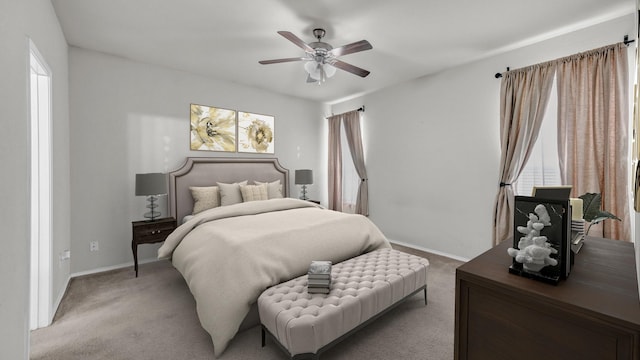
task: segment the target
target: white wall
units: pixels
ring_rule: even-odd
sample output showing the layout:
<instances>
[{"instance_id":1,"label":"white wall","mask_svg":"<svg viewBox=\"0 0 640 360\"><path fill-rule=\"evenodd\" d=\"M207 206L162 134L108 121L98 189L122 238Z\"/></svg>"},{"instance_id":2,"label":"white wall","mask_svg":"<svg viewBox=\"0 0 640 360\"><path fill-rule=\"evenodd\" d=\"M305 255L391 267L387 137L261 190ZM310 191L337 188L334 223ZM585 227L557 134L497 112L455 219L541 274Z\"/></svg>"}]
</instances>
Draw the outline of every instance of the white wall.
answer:
<instances>
[{"instance_id":1,"label":"white wall","mask_svg":"<svg viewBox=\"0 0 640 360\"><path fill-rule=\"evenodd\" d=\"M189 150L189 116L191 103L214 106L271 115L275 116L275 155L253 155L253 157L278 157L282 165L291 170L291 185L294 171L299 168L319 169L322 164L320 157L321 104L182 72L132 61L87 50L70 47L70 85L72 189L71 205L72 223L72 272L80 272L132 262L131 245L131 221L140 220L145 210L145 198L134 196L135 173L165 172L177 169L188 156L244 156L248 155ZM158 244L139 246L139 259L155 259ZM93 240L99 241L99 252L90 252L88 243ZM290 196L298 196L298 189L292 184ZM319 188L313 185L309 191L313 197ZM161 208L166 215L166 199Z\"/></svg>"},{"instance_id":2,"label":"white wall","mask_svg":"<svg viewBox=\"0 0 640 360\"><path fill-rule=\"evenodd\" d=\"M605 23L469 64L383 90L333 106L331 111L339 113L365 105L364 128L364 139L370 190L370 217L390 239L469 260L492 246L493 208L497 191L500 154L499 135L499 102L500 80L493 78L496 72L523 67L622 41L626 33L633 39L635 18L633 14Z\"/></svg>"},{"instance_id":3,"label":"white wall","mask_svg":"<svg viewBox=\"0 0 640 360\"><path fill-rule=\"evenodd\" d=\"M69 248L69 178L68 115L68 76L67 45L50 2L38 0L0 1L0 80L0 163L3 170L0 174L0 225L2 232L3 257L0 266L0 346L2 359L28 359L29 263L29 165L30 161L29 138L28 86L29 72L29 53L28 38L32 39L52 70L53 90L52 128L53 136L53 196L54 212L53 216L52 257L52 300L56 300L62 293L69 275L69 262L58 264L58 252Z\"/></svg>"}]
</instances>

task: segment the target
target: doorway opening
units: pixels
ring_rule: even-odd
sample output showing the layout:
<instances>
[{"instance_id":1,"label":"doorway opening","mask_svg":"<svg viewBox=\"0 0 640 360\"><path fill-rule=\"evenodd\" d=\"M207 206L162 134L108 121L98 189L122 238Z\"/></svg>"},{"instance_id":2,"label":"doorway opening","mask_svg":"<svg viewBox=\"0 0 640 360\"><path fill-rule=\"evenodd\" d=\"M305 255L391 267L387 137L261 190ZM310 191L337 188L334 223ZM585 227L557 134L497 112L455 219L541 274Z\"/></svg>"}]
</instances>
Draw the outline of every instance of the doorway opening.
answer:
<instances>
[{"instance_id":1,"label":"doorway opening","mask_svg":"<svg viewBox=\"0 0 640 360\"><path fill-rule=\"evenodd\" d=\"M30 147L31 153L30 166L30 237L31 241L30 278L30 330L50 325L51 319L51 172L51 71L33 42L29 40L30 54L30 77L29 81L30 97Z\"/></svg>"}]
</instances>

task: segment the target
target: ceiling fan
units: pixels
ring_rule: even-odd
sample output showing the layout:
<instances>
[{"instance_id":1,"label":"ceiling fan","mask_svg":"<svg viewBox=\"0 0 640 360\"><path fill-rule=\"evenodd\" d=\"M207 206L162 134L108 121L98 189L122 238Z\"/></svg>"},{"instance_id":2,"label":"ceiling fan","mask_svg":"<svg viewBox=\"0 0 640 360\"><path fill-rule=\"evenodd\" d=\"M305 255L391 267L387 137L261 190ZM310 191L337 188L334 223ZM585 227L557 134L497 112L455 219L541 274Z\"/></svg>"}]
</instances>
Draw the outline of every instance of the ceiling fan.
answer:
<instances>
[{"instance_id":1,"label":"ceiling fan","mask_svg":"<svg viewBox=\"0 0 640 360\"><path fill-rule=\"evenodd\" d=\"M363 40L345 45L334 49L330 44L321 41L325 34L325 30L321 28L317 28L313 30L313 34L317 41L308 44L292 33L287 31L278 31L278 33L305 51L305 57L299 57L287 58L268 60L262 60L258 62L261 64L270 64L287 62L304 61L306 62L304 67L308 74L307 82L311 83L316 82L320 84L335 74L337 68L365 78L370 72L366 70L337 59L338 57L349 54L372 49L371 45L368 41Z\"/></svg>"}]
</instances>

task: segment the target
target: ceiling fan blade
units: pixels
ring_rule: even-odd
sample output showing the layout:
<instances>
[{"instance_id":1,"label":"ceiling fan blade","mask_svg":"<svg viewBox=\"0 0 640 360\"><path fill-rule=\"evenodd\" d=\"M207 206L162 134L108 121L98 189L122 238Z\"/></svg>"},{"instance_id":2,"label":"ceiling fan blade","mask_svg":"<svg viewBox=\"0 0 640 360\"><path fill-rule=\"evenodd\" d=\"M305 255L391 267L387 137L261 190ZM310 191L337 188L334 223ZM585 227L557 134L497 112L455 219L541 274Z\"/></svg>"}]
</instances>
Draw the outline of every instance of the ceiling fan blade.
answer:
<instances>
[{"instance_id":1,"label":"ceiling fan blade","mask_svg":"<svg viewBox=\"0 0 640 360\"><path fill-rule=\"evenodd\" d=\"M366 70L347 63L336 59L332 59L334 60L330 64L335 67L346 71L359 76L364 77L369 76L370 72Z\"/></svg>"},{"instance_id":2,"label":"ceiling fan blade","mask_svg":"<svg viewBox=\"0 0 640 360\"><path fill-rule=\"evenodd\" d=\"M308 74L306 81L308 83L314 83L318 82L318 81L314 79L309 75Z\"/></svg>"},{"instance_id":3,"label":"ceiling fan blade","mask_svg":"<svg viewBox=\"0 0 640 360\"><path fill-rule=\"evenodd\" d=\"M362 40L357 42L356 42L332 49L328 53L336 57L358 52L372 49L372 45L366 40Z\"/></svg>"},{"instance_id":4,"label":"ceiling fan blade","mask_svg":"<svg viewBox=\"0 0 640 360\"><path fill-rule=\"evenodd\" d=\"M304 50L305 52L310 53L314 53L314 49L312 48L306 43L298 37L292 33L287 31L278 31L278 33Z\"/></svg>"},{"instance_id":5,"label":"ceiling fan blade","mask_svg":"<svg viewBox=\"0 0 640 360\"><path fill-rule=\"evenodd\" d=\"M287 58L268 60L260 60L259 63L262 64L271 64L278 63L289 62L300 61L309 60L308 58L302 57L296 57L294 58Z\"/></svg>"}]
</instances>

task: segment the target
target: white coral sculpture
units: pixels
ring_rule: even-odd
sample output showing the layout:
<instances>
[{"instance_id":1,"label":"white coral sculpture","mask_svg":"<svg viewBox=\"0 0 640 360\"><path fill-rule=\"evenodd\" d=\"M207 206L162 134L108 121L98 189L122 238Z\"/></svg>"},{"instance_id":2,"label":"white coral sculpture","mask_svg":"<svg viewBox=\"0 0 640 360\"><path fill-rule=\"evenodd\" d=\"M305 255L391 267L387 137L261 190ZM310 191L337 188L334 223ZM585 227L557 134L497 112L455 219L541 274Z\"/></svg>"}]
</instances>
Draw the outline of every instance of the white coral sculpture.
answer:
<instances>
[{"instance_id":1,"label":"white coral sculpture","mask_svg":"<svg viewBox=\"0 0 640 360\"><path fill-rule=\"evenodd\" d=\"M507 250L509 255L515 258L517 262L522 263L524 268L531 271L539 271L544 267L548 265L555 266L558 262L549 255L556 254L557 250L552 247L547 241L547 236L540 236L541 230L546 226L550 226L551 224L549 213L544 205L540 204L534 208L534 213L530 213L528 222L526 227L518 226L517 231L524 235L518 242L518 249L510 248Z\"/></svg>"}]
</instances>

